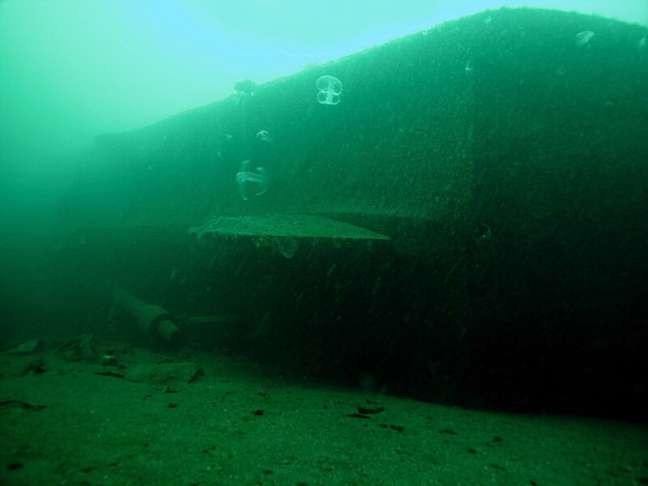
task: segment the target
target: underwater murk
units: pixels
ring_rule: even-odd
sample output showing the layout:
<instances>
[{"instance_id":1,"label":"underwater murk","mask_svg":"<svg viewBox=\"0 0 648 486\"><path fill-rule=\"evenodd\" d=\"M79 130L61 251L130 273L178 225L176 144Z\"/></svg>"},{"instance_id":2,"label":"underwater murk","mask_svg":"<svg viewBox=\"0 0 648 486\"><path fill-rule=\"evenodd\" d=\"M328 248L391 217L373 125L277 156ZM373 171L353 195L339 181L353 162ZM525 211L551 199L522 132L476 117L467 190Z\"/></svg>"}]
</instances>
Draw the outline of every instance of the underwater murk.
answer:
<instances>
[{"instance_id":1,"label":"underwater murk","mask_svg":"<svg viewBox=\"0 0 648 486\"><path fill-rule=\"evenodd\" d=\"M4 484L368 485L441 484L613 485L648 484L646 348L648 344L648 218L648 28L642 24L565 11L518 8L483 11L262 82L245 78L228 82L228 95L130 130L108 130L80 148L45 154L37 149L44 139L1 124L9 138L1 190L10 209L3 223L0 355L0 481ZM66 121L48 119L55 105L34 109L32 124L46 123L53 137ZM106 65L132 41L107 37ZM160 90L148 61L142 60L141 80ZM156 25L185 25L189 18L154 16ZM15 179L18 162L38 183ZM109 110L111 92L103 92L97 110ZM0 17L10 9L12 0L0 3ZM239 38L242 57L250 40ZM196 22L192 35L206 35Z\"/></svg>"}]
</instances>

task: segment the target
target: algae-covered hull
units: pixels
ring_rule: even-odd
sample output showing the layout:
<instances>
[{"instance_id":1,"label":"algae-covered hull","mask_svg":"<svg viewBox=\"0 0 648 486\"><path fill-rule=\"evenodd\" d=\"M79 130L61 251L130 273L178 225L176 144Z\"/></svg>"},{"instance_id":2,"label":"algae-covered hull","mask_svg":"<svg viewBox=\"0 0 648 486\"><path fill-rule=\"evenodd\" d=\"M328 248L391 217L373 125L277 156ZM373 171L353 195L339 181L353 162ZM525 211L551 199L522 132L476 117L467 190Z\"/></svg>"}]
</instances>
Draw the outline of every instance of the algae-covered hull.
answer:
<instances>
[{"instance_id":1,"label":"algae-covered hull","mask_svg":"<svg viewBox=\"0 0 648 486\"><path fill-rule=\"evenodd\" d=\"M86 156L86 167L63 203L67 227L101 254L109 242L126 264L110 271L113 279L168 295L178 308L243 314L249 324L237 332L248 342L267 343L264 355L307 355L314 369L345 369L357 377L367 373L421 395L450 397L463 387L510 404L544 397L536 385L542 381L565 406L575 396L612 402L614 393L640 403L647 394L639 369L647 322L648 220L644 215L648 200L648 54L645 28L596 17L539 10L516 9L481 13L257 87L251 85L225 100L128 133L100 137ZM324 103L318 78L332 76L341 82L334 103ZM187 276L160 287L161 267Z\"/></svg>"}]
</instances>

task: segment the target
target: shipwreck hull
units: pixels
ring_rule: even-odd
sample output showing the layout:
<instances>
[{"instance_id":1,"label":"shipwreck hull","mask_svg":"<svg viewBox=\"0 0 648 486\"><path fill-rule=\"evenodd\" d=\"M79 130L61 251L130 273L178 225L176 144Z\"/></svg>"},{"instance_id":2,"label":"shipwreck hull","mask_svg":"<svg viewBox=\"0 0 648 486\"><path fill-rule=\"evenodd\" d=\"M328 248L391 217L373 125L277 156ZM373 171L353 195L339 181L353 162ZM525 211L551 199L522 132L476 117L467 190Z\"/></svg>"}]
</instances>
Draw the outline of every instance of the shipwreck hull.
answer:
<instances>
[{"instance_id":1,"label":"shipwreck hull","mask_svg":"<svg viewBox=\"0 0 648 486\"><path fill-rule=\"evenodd\" d=\"M352 380L368 374L391 389L436 398L472 396L510 406L551 403L574 409L595 398L602 407L623 396L639 410L648 393L638 365L646 342L648 258L646 254L648 182L648 53L645 28L601 18L550 11L517 9L481 13L257 87L253 95L240 94L134 132L102 136L85 156L85 168L61 206L71 242L82 234L88 269L118 257L120 269L101 267L113 279L186 312L227 312L245 316L233 339L271 359L289 356L319 371L343 372ZM243 199L235 178L244 159L272 166L271 184L264 194ZM318 104L315 82L322 75L334 75L345 84L340 104L332 106ZM265 129L273 141L260 144L256 134ZM579 32L595 32L588 43L579 42Z\"/></svg>"}]
</instances>

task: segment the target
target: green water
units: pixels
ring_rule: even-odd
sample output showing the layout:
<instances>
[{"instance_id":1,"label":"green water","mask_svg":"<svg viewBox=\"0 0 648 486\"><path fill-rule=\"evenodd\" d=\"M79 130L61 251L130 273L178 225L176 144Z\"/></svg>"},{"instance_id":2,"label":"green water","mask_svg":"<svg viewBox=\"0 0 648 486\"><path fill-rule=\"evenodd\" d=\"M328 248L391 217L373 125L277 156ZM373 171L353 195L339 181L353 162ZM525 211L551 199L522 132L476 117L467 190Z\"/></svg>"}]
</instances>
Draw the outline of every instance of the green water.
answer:
<instances>
[{"instance_id":1,"label":"green water","mask_svg":"<svg viewBox=\"0 0 648 486\"><path fill-rule=\"evenodd\" d=\"M17 484L648 484L646 426L648 399L644 351L648 342L647 259L648 149L648 5L641 2L533 2L501 10L502 2L319 3L265 0L209 6L199 2L48 2L0 0L0 307L0 483Z\"/></svg>"}]
</instances>

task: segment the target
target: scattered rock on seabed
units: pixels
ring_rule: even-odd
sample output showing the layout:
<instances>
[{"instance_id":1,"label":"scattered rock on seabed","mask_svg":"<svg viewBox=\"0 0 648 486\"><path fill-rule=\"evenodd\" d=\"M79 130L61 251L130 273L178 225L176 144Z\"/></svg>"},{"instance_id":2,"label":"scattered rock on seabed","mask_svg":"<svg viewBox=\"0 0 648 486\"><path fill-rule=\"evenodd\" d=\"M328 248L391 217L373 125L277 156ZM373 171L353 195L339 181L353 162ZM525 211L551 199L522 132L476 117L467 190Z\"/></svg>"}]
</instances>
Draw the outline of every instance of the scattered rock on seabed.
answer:
<instances>
[{"instance_id":1,"label":"scattered rock on seabed","mask_svg":"<svg viewBox=\"0 0 648 486\"><path fill-rule=\"evenodd\" d=\"M8 350L4 351L5 353L15 355L24 355L36 353L42 351L44 348L44 342L38 339L31 339L20 344Z\"/></svg>"},{"instance_id":2,"label":"scattered rock on seabed","mask_svg":"<svg viewBox=\"0 0 648 486\"><path fill-rule=\"evenodd\" d=\"M56 350L68 361L75 361L96 362L99 358L99 353L97 352L94 338L92 334L83 334L67 341Z\"/></svg>"},{"instance_id":3,"label":"scattered rock on seabed","mask_svg":"<svg viewBox=\"0 0 648 486\"><path fill-rule=\"evenodd\" d=\"M189 362L170 362L166 363L140 364L131 366L126 375L126 379L130 381L169 385L174 384L187 384L192 383L204 375L204 371L197 363Z\"/></svg>"}]
</instances>

